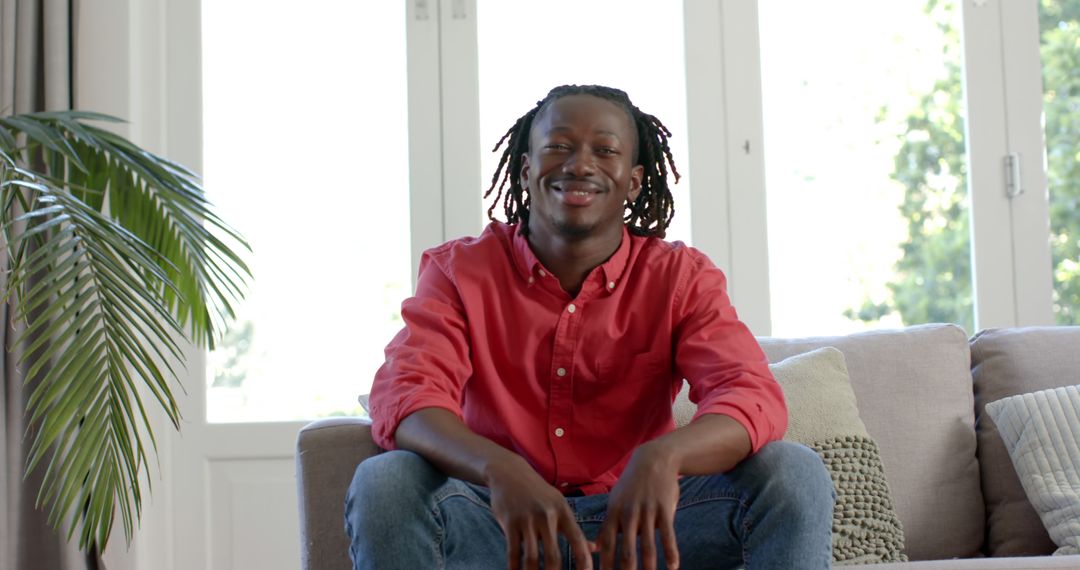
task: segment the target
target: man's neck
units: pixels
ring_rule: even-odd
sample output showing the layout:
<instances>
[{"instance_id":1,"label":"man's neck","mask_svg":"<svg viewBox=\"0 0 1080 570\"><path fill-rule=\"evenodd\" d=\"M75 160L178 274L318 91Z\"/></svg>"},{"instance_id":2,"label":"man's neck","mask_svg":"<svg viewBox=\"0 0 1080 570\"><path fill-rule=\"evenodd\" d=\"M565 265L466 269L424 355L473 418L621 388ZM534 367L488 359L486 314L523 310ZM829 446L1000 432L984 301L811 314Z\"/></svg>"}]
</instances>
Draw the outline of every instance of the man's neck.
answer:
<instances>
[{"instance_id":1,"label":"man's neck","mask_svg":"<svg viewBox=\"0 0 1080 570\"><path fill-rule=\"evenodd\" d=\"M622 231L620 227L618 232L610 235L588 236L577 238L568 237L552 232L529 232L528 242L534 254L543 265L559 280L561 285L572 297L576 297L584 281L593 269L607 261L619 248L622 238Z\"/></svg>"}]
</instances>

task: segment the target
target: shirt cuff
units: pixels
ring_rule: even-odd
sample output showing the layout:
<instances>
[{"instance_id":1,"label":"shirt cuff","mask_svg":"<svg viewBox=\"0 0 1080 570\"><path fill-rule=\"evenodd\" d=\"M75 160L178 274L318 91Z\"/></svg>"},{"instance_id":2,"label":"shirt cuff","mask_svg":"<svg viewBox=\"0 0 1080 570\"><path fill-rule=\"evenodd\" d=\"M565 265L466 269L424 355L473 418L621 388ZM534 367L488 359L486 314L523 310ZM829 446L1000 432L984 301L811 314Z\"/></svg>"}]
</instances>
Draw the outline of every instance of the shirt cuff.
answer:
<instances>
[{"instance_id":1,"label":"shirt cuff","mask_svg":"<svg viewBox=\"0 0 1080 570\"><path fill-rule=\"evenodd\" d=\"M699 406L691 422L706 414L719 414L729 416L741 424L748 433L751 443L751 454L755 453L762 447L769 442L781 439L786 429L786 420L782 426L776 426L763 411L757 411L752 415L739 406L728 402L718 402Z\"/></svg>"},{"instance_id":2,"label":"shirt cuff","mask_svg":"<svg viewBox=\"0 0 1080 570\"><path fill-rule=\"evenodd\" d=\"M427 394L414 397L383 407L373 407L370 414L372 418L372 436L376 444L383 449L388 451L397 449L394 435L401 422L407 417L418 410L428 408L441 408L449 411L464 421L463 412L459 404L450 398L440 395Z\"/></svg>"}]
</instances>

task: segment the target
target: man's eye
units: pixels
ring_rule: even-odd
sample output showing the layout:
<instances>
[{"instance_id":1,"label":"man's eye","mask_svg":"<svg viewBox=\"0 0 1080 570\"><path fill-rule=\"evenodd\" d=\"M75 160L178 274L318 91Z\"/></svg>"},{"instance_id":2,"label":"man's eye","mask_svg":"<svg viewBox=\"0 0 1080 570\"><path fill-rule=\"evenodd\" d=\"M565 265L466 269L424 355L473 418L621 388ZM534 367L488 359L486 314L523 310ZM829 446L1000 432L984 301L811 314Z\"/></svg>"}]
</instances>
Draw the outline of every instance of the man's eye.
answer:
<instances>
[{"instance_id":1,"label":"man's eye","mask_svg":"<svg viewBox=\"0 0 1080 570\"><path fill-rule=\"evenodd\" d=\"M602 154L618 154L618 150L614 148L608 147L601 147L597 150Z\"/></svg>"},{"instance_id":2,"label":"man's eye","mask_svg":"<svg viewBox=\"0 0 1080 570\"><path fill-rule=\"evenodd\" d=\"M568 145L558 143L554 143L545 146L545 148L553 150L565 150L570 149Z\"/></svg>"}]
</instances>

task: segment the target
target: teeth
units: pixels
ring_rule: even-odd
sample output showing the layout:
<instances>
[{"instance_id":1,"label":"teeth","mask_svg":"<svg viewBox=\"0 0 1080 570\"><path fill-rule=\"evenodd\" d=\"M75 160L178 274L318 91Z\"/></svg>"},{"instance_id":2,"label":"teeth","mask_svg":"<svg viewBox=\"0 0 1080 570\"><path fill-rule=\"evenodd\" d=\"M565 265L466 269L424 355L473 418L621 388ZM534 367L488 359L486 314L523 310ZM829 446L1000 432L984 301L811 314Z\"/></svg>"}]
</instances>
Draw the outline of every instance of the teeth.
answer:
<instances>
[{"instance_id":1,"label":"teeth","mask_svg":"<svg viewBox=\"0 0 1080 570\"><path fill-rule=\"evenodd\" d=\"M584 197L589 195L589 193L585 191L574 191L570 193L576 196Z\"/></svg>"}]
</instances>

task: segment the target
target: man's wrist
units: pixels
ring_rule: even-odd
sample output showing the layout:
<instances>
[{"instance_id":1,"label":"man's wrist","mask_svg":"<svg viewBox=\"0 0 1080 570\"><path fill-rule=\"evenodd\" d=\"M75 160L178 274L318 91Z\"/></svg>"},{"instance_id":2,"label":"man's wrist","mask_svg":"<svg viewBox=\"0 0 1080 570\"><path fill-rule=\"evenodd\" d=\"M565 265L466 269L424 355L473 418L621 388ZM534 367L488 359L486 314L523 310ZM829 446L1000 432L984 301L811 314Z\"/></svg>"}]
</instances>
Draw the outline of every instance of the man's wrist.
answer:
<instances>
[{"instance_id":1,"label":"man's wrist","mask_svg":"<svg viewBox=\"0 0 1080 570\"><path fill-rule=\"evenodd\" d=\"M654 469L679 474L680 468L680 458L677 446L667 440L663 436L640 445L632 455L631 462L640 462Z\"/></svg>"},{"instance_id":2,"label":"man's wrist","mask_svg":"<svg viewBox=\"0 0 1080 570\"><path fill-rule=\"evenodd\" d=\"M485 485L489 488L508 477L519 477L523 471L533 471L528 464L522 457L508 452L504 455L502 455L487 462L481 473Z\"/></svg>"}]
</instances>

